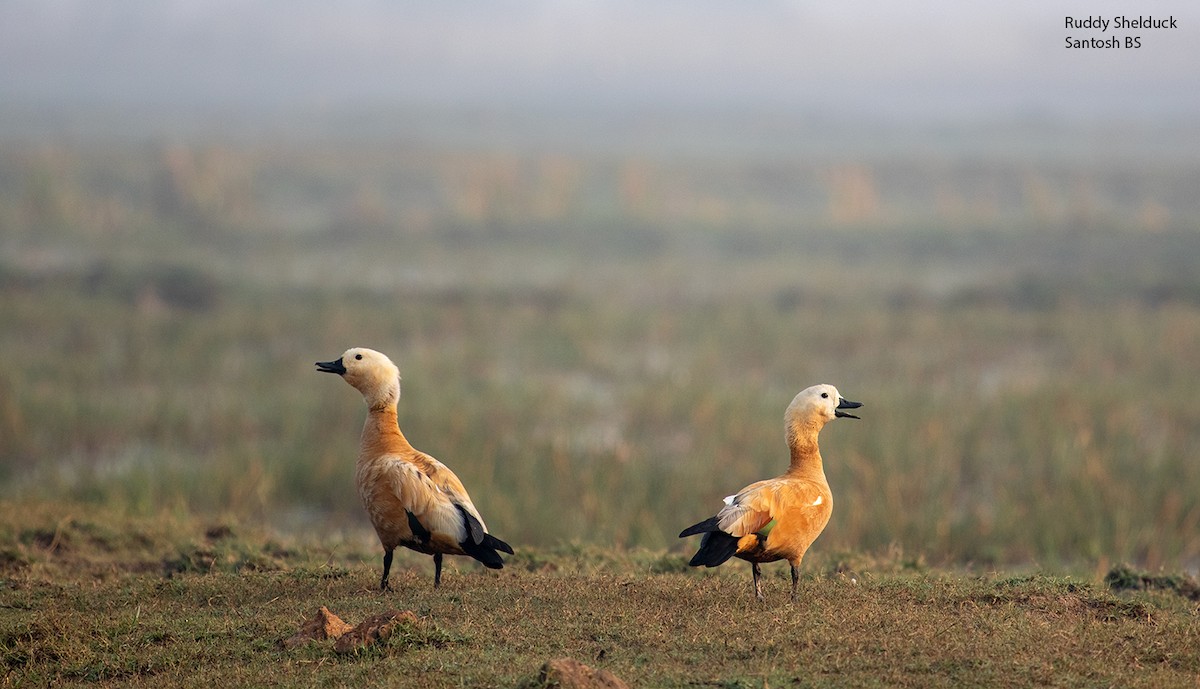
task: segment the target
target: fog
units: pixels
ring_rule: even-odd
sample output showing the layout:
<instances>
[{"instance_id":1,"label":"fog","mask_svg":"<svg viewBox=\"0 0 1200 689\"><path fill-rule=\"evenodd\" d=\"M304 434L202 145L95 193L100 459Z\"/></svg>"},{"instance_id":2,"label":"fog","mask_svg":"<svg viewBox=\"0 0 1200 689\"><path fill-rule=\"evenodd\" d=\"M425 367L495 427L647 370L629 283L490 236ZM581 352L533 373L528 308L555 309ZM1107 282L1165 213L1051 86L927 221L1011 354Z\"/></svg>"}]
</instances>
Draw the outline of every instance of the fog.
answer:
<instances>
[{"instance_id":1,"label":"fog","mask_svg":"<svg viewBox=\"0 0 1200 689\"><path fill-rule=\"evenodd\" d=\"M238 113L270 112L315 113L389 107L603 110L683 109L694 111L766 110L931 121L1032 116L1086 120L1188 118L1200 113L1200 16L1184 2L972 2L918 6L874 0L846 3L595 0L438 2L415 0L353 0L336 4L306 0L108 0L5 0L0 6L0 108L76 111L90 107L174 111L210 107ZM1179 28L1090 32L1065 29L1064 17L1089 15L1174 15ZM1140 49L1065 49L1066 36L1141 36Z\"/></svg>"}]
</instances>

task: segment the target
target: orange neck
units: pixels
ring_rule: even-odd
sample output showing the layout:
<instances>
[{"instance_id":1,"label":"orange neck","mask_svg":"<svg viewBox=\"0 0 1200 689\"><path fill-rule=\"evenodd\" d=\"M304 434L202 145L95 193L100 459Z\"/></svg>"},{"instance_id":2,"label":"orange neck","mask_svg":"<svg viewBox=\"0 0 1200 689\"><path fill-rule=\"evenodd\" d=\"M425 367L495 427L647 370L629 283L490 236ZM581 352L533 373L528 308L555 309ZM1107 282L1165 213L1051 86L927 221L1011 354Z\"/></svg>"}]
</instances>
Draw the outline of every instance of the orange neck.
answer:
<instances>
[{"instance_id":1,"label":"orange neck","mask_svg":"<svg viewBox=\"0 0 1200 689\"><path fill-rule=\"evenodd\" d=\"M824 477L823 466L818 443L818 434L821 428L814 424L797 423L788 428L787 438L791 454L791 459L788 474L797 476Z\"/></svg>"},{"instance_id":2,"label":"orange neck","mask_svg":"<svg viewBox=\"0 0 1200 689\"><path fill-rule=\"evenodd\" d=\"M377 457L388 454L413 452L413 448L399 428L396 403L392 403L379 406L371 409L364 424L361 440L360 457Z\"/></svg>"}]
</instances>

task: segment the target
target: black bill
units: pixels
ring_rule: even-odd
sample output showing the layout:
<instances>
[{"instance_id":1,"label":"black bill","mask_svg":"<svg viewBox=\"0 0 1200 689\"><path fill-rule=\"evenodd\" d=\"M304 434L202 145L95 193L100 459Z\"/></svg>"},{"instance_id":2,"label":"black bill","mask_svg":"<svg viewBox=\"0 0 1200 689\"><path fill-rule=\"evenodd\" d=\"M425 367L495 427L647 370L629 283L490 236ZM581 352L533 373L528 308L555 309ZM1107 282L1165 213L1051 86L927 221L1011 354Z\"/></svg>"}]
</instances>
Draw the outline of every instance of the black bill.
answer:
<instances>
[{"instance_id":1,"label":"black bill","mask_svg":"<svg viewBox=\"0 0 1200 689\"><path fill-rule=\"evenodd\" d=\"M321 372L332 373L340 375L347 373L342 358L336 359L338 360L327 362L316 362L317 371Z\"/></svg>"},{"instance_id":2,"label":"black bill","mask_svg":"<svg viewBox=\"0 0 1200 689\"><path fill-rule=\"evenodd\" d=\"M860 417L841 410L848 409L855 409L863 406L861 402L850 401L839 397L839 403L835 409L835 416L838 417L859 419Z\"/></svg>"}]
</instances>

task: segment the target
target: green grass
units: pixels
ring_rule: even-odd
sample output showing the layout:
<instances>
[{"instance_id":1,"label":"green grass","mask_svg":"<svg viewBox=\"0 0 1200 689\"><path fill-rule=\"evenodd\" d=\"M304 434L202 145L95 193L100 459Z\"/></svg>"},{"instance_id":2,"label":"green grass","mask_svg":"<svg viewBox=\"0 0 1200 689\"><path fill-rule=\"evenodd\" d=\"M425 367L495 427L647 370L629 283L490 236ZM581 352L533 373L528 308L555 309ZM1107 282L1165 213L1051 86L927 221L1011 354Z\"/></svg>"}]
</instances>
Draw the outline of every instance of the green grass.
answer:
<instances>
[{"instance_id":1,"label":"green grass","mask_svg":"<svg viewBox=\"0 0 1200 689\"><path fill-rule=\"evenodd\" d=\"M1036 570L1020 575L926 568L901 555L815 555L806 564L798 601L790 602L784 568L767 567L766 604L755 602L744 562L709 571L690 570L666 552L584 546L519 550L504 570L494 573L452 557L441 589L433 590L430 559L404 554L392 576L395 593L377 593L378 553L353 542L278 540L234 521L203 521L166 512L150 520L80 505L1 502L0 655L5 686L534 686L542 663L564 655L612 672L634 686L920 686L1193 686L1200 674L1200 609L1181 587L1123 585L1148 573L1123 570L1111 590L1104 582ZM342 657L326 641L286 650L280 644L323 604L351 624L390 609L411 610L420 618L380 645ZM1196 580L1174 574L1176 583Z\"/></svg>"},{"instance_id":2,"label":"green grass","mask_svg":"<svg viewBox=\"0 0 1200 689\"><path fill-rule=\"evenodd\" d=\"M0 152L0 401L0 496L120 507L145 516L168 510L266 523L280 533L369 536L352 483L352 464L364 409L355 391L311 366L356 344L391 354L405 376L399 418L412 442L455 468L495 532L512 543L549 549L570 543L684 553L678 529L711 513L723 495L785 467L781 413L798 389L825 381L865 404L862 421L833 423L821 438L837 508L817 550L913 553L936 565L1077 567L1102 572L1115 562L1193 572L1200 561L1200 400L1194 393L1200 314L1200 241L1194 165L1177 162L1006 161L682 159L417 150L200 146L121 148L82 145L28 149L8 144Z\"/></svg>"},{"instance_id":3,"label":"green grass","mask_svg":"<svg viewBox=\"0 0 1200 689\"><path fill-rule=\"evenodd\" d=\"M94 501L152 511L165 506L273 520L280 530L364 526L352 482L352 464L364 410L360 397L338 380L312 372L312 361L336 357L349 344L370 344L393 354L405 375L400 420L413 443L455 467L497 534L518 543L545 546L573 540L628 546L674 547L674 533L713 510L722 495L785 467L781 412L798 388L826 380L865 404L862 421L831 424L821 438L838 506L823 544L877 550L895 543L940 562L990 563L1135 561L1151 567L1192 563L1200 556L1200 503L1187 486L1200 484L1193 448L1200 439L1200 412L1187 374L1193 343L1200 341L1200 312L1190 306L1057 309L1030 313L992 306L936 306L898 310L859 305L801 306L783 311L752 298L628 306L566 289L562 305L542 306L478 291L448 303L439 295L344 296L344 303L304 295L230 292L209 311L146 312L112 297L83 295L62 284L38 290L9 290L0 310L10 327L0 339L8 360L37 362L0 371L2 439L6 494Z\"/></svg>"}]
</instances>

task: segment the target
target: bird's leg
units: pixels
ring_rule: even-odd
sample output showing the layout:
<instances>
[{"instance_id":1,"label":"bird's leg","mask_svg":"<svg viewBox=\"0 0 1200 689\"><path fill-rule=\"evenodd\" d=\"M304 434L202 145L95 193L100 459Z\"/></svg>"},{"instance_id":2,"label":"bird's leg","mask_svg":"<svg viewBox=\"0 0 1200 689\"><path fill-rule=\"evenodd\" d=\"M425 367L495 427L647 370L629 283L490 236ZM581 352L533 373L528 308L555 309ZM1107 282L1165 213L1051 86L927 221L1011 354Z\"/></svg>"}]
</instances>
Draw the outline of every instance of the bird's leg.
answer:
<instances>
[{"instance_id":1,"label":"bird's leg","mask_svg":"<svg viewBox=\"0 0 1200 689\"><path fill-rule=\"evenodd\" d=\"M391 566L393 557L393 549L389 548L385 550L383 561L383 572L380 585L380 591L389 591L392 590L388 581Z\"/></svg>"},{"instance_id":2,"label":"bird's leg","mask_svg":"<svg viewBox=\"0 0 1200 689\"><path fill-rule=\"evenodd\" d=\"M794 561L790 562L791 568L791 579L792 583L791 594L791 599L794 601L797 595L797 590L799 578L799 563Z\"/></svg>"},{"instance_id":3,"label":"bird's leg","mask_svg":"<svg viewBox=\"0 0 1200 689\"><path fill-rule=\"evenodd\" d=\"M436 553L433 555L435 567L435 577L434 588L438 588L440 586L442 567L443 556L442 553Z\"/></svg>"},{"instance_id":4,"label":"bird's leg","mask_svg":"<svg viewBox=\"0 0 1200 689\"><path fill-rule=\"evenodd\" d=\"M758 563L752 561L752 570L756 599L760 601L765 601L762 591L761 584L761 571Z\"/></svg>"}]
</instances>

